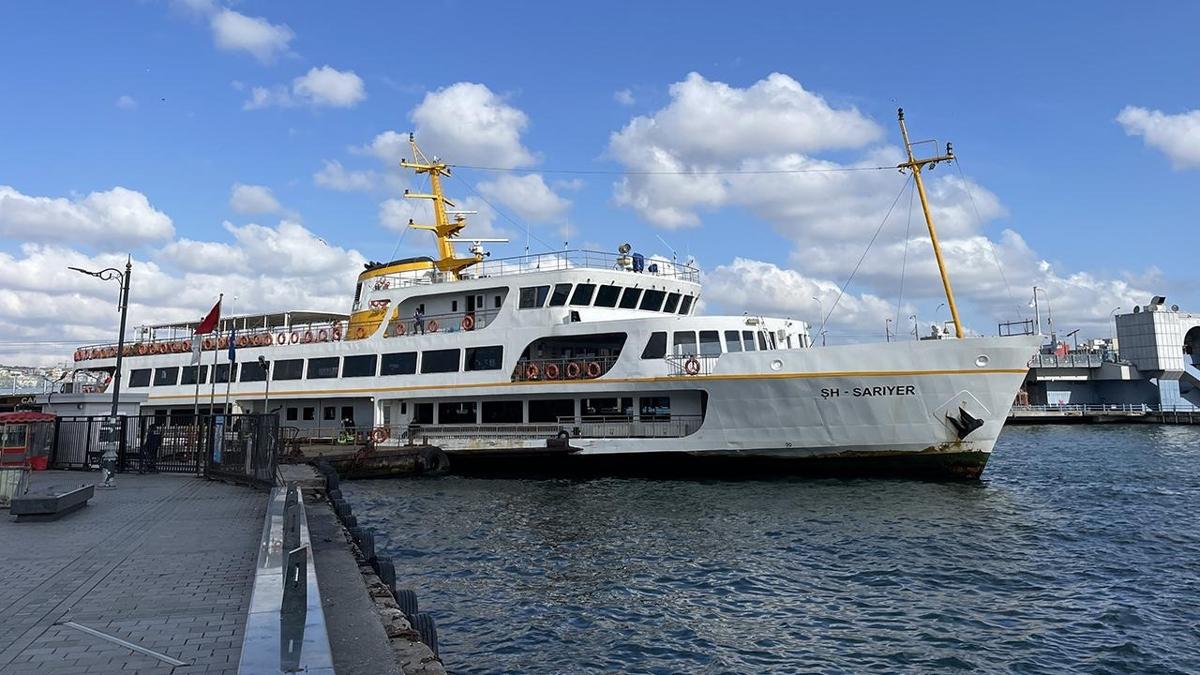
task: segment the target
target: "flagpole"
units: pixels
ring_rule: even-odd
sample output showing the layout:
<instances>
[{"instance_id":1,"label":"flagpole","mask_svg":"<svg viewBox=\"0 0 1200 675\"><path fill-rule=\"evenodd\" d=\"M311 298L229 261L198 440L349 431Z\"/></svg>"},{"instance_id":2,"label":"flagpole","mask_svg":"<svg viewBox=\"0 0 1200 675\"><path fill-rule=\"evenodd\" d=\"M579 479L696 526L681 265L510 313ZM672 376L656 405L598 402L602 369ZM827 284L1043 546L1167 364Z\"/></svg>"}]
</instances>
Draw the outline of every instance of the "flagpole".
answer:
<instances>
[{"instance_id":1,"label":"flagpole","mask_svg":"<svg viewBox=\"0 0 1200 675\"><path fill-rule=\"evenodd\" d=\"M201 339L199 335L194 333L193 338L193 366L195 369L195 389L193 419L193 425L199 425L199 419L198 408L199 402L199 391L201 378L200 377L202 365L201 351L197 348L197 344ZM215 377L215 373L211 375Z\"/></svg>"},{"instance_id":2,"label":"flagpole","mask_svg":"<svg viewBox=\"0 0 1200 675\"><path fill-rule=\"evenodd\" d=\"M220 350L220 346L219 342L221 333L220 330L220 318L218 313L216 332L217 338L215 339L214 350L213 370L214 376L211 380L210 393L210 403L209 414L211 418L214 415L215 401L215 374L218 363L218 357ZM223 299L223 292L219 297L217 305L220 306ZM231 372L228 376L232 376Z\"/></svg>"},{"instance_id":3,"label":"flagpole","mask_svg":"<svg viewBox=\"0 0 1200 675\"><path fill-rule=\"evenodd\" d=\"M236 349L234 344L236 337L236 327L230 331L229 338L230 343L229 350L229 377L227 377L224 406L225 414L232 414L230 406L230 392L231 382L234 370Z\"/></svg>"}]
</instances>

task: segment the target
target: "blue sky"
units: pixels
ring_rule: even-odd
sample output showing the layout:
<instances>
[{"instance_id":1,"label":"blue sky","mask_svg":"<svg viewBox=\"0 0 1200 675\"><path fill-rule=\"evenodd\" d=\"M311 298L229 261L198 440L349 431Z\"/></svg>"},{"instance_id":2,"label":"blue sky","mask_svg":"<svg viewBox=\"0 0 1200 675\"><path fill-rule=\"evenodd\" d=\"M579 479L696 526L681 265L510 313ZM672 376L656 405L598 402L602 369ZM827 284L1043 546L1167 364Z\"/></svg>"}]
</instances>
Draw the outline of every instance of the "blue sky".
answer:
<instances>
[{"instance_id":1,"label":"blue sky","mask_svg":"<svg viewBox=\"0 0 1200 675\"><path fill-rule=\"evenodd\" d=\"M634 182L623 200L614 174L559 174L556 170L613 171L659 167L612 139L639 117L655 122L653 130L625 135L629 145L661 144L684 168L736 168L805 157L843 165L866 161L896 144L895 107L904 105L914 137L954 141L969 187L946 196L947 204L964 196L985 202L981 222L946 225L964 238L1004 245L1006 228L1024 241L1003 256L1015 298L1001 301L968 274L962 289L969 324L984 333L1024 308L1032 284L1046 285L1061 298L1060 324L1104 335L1110 308L1144 301L1143 293L1162 292L1186 307L1200 308L1200 293L1189 277L1198 158L1163 148L1186 147L1200 130L1186 115L1196 108L1197 5L1148 8L1124 3L1041 3L1022 6L969 3L862 3L851 7L779 2L751 9L727 3L355 3L193 2L7 3L0 11L0 88L0 180L23 198L76 201L120 186L140 194L172 223L170 235L131 236L119 247L96 237L47 236L26 211L0 210L0 248L10 268L38 271L38 260L103 258L128 249L166 283L243 286L242 310L270 309L289 300L265 276L296 288L298 304L331 303L351 281L308 283L312 274L353 273L336 260L354 251L369 259L423 251L424 233L400 234L380 225L381 203L398 196L382 184L367 190L328 189L313 177L331 160L385 182L388 166L363 148L388 129L404 133L418 126L412 114L432 95L464 82L485 86L490 106L524 115L513 144L535 159L507 161L514 173L458 172L471 185L534 174L556 199L529 228L535 238L550 245L596 243L608 249L626 238L648 252L664 252L656 234L712 271L708 309L812 314L825 283L840 285L869 237L845 242L820 228L834 216L809 210L795 223L797 205L759 207L760 199L700 194L676 206L697 220L682 225L638 207L638 197L670 202L663 192L704 186ZM874 125L856 139L827 143L832 127L818 125L774 150L744 127L710 156L681 137L690 120L714 112L684 107L670 87L699 75L682 89L713 96L724 86L736 96L777 72L821 102L801 101L786 127L833 110L841 121ZM853 337L882 322L880 306L896 303L896 280L869 265L848 291L859 303L831 320L836 331ZM310 273L256 258L288 243L281 234L238 238L223 224L277 228L280 220L292 221L332 247ZM54 320L25 301L9 298L0 361L29 356ZM241 264L206 275L165 251L176 241L224 243ZM223 288L205 288L155 305L153 292L138 312L145 321L189 316ZM903 183L846 186L864 205L860 218L870 231ZM324 67L359 79L357 90L306 95L296 80ZM497 196L489 200L511 218L485 213L493 226L523 240L495 254L522 252L526 218ZM263 186L280 206L238 213L230 204L234 184ZM89 303L111 302L104 292L58 276L45 292ZM913 279L901 314L934 314L939 298ZM66 332L73 340L112 331L99 308ZM1167 116L1121 124L1116 118L1128 105ZM744 274L784 290L772 295L738 289ZM886 229L903 242L907 198ZM256 86L270 93L263 108L246 109ZM216 17L236 15L257 25L229 24L223 37ZM771 104L765 91L732 112ZM728 193L772 189L741 183L721 186ZM21 296L24 282L0 279L0 288ZM674 104L677 130L657 116ZM914 238L908 260L930 257ZM725 126L719 114L705 128Z\"/></svg>"}]
</instances>

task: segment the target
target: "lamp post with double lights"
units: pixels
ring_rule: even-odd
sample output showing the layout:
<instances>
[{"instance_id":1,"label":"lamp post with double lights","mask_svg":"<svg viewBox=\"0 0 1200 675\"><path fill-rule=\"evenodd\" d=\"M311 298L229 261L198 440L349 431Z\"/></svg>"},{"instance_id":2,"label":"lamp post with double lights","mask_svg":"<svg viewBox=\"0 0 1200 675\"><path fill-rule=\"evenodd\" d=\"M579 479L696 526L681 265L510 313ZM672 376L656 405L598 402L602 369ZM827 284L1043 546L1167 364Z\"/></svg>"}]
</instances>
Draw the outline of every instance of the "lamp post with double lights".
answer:
<instances>
[{"instance_id":1,"label":"lamp post with double lights","mask_svg":"<svg viewBox=\"0 0 1200 675\"><path fill-rule=\"evenodd\" d=\"M122 362L131 273L131 257L127 256L127 261L124 272L114 268L108 268L95 272L76 267L68 267L68 269L99 278L106 281L115 280L121 285L121 291L119 299L120 323L116 356L115 371L113 377L113 392L111 410L111 416L116 417L118 413L122 371Z\"/></svg>"}]
</instances>

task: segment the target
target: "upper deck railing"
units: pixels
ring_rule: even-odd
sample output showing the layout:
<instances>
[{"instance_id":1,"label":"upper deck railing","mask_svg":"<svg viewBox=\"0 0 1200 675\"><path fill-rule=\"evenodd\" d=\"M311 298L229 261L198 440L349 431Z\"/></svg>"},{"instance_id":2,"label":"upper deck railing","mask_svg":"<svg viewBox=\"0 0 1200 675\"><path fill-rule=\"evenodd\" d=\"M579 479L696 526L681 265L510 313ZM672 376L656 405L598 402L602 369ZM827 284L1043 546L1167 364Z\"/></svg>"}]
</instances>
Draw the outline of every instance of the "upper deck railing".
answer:
<instances>
[{"instance_id":1,"label":"upper deck railing","mask_svg":"<svg viewBox=\"0 0 1200 675\"><path fill-rule=\"evenodd\" d=\"M633 271L631 255L577 249L557 252L533 254L507 258L484 260L462 271L460 279L493 278L549 271L559 271L573 269L592 269ZM454 275L438 272L416 275L409 273L382 275L374 279L375 290L421 286L455 281ZM663 278L680 280L695 283L699 282L699 270L692 266L676 262L653 259L646 259L641 274Z\"/></svg>"}]
</instances>

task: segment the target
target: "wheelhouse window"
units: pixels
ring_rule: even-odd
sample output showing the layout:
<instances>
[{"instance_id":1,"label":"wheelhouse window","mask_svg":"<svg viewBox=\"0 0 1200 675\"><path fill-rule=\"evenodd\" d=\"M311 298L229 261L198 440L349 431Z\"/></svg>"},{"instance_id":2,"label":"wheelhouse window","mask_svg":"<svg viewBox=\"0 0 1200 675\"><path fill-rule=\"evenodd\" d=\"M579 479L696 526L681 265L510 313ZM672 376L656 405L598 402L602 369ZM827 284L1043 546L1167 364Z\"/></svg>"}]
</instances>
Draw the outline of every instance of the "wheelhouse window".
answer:
<instances>
[{"instance_id":1,"label":"wheelhouse window","mask_svg":"<svg viewBox=\"0 0 1200 675\"><path fill-rule=\"evenodd\" d=\"M666 295L664 291L654 290L646 290L644 294L639 309L653 311L660 311Z\"/></svg>"},{"instance_id":2,"label":"wheelhouse window","mask_svg":"<svg viewBox=\"0 0 1200 675\"><path fill-rule=\"evenodd\" d=\"M377 355L373 354L364 355L346 356L344 359L342 377L370 377L376 374ZM310 364L310 376L311 378L312 367Z\"/></svg>"},{"instance_id":3,"label":"wheelhouse window","mask_svg":"<svg viewBox=\"0 0 1200 675\"><path fill-rule=\"evenodd\" d=\"M272 380L278 381L283 380L297 380L302 378L304 369L304 359L289 359L276 361L273 368L272 376Z\"/></svg>"},{"instance_id":4,"label":"wheelhouse window","mask_svg":"<svg viewBox=\"0 0 1200 675\"><path fill-rule=\"evenodd\" d=\"M700 331L699 335L700 341L700 354L708 356L717 355L721 354L721 348L720 339L718 331Z\"/></svg>"},{"instance_id":5,"label":"wheelhouse window","mask_svg":"<svg viewBox=\"0 0 1200 675\"><path fill-rule=\"evenodd\" d=\"M486 424L515 423L523 423L523 403L519 400L504 400L500 401L484 401L481 408L482 416L482 422Z\"/></svg>"},{"instance_id":6,"label":"wheelhouse window","mask_svg":"<svg viewBox=\"0 0 1200 675\"><path fill-rule=\"evenodd\" d=\"M197 384L196 374L199 367L199 384L203 384L207 383L208 367L206 364L201 366L184 366L181 372L181 385L192 385Z\"/></svg>"},{"instance_id":7,"label":"wheelhouse window","mask_svg":"<svg viewBox=\"0 0 1200 675\"><path fill-rule=\"evenodd\" d=\"M695 331L678 331L674 333L674 354L679 355L694 355L698 353Z\"/></svg>"},{"instance_id":8,"label":"wheelhouse window","mask_svg":"<svg viewBox=\"0 0 1200 675\"><path fill-rule=\"evenodd\" d=\"M764 335L761 331L757 333L757 338L759 350L763 350L764 351L768 349L767 343Z\"/></svg>"},{"instance_id":9,"label":"wheelhouse window","mask_svg":"<svg viewBox=\"0 0 1200 675\"><path fill-rule=\"evenodd\" d=\"M754 331L742 331L742 340L745 351L755 351Z\"/></svg>"},{"instance_id":10,"label":"wheelhouse window","mask_svg":"<svg viewBox=\"0 0 1200 675\"><path fill-rule=\"evenodd\" d=\"M570 304L574 306L586 306L590 305L597 285L589 283L581 283L576 286L571 298Z\"/></svg>"},{"instance_id":11,"label":"wheelhouse window","mask_svg":"<svg viewBox=\"0 0 1200 675\"><path fill-rule=\"evenodd\" d=\"M562 306L566 304L571 288L571 284L556 284L548 306Z\"/></svg>"},{"instance_id":12,"label":"wheelhouse window","mask_svg":"<svg viewBox=\"0 0 1200 675\"><path fill-rule=\"evenodd\" d=\"M678 312L681 315L687 315L690 311L694 300L694 296L686 295L682 299Z\"/></svg>"},{"instance_id":13,"label":"wheelhouse window","mask_svg":"<svg viewBox=\"0 0 1200 675\"><path fill-rule=\"evenodd\" d=\"M666 313L676 313L681 297L681 293L668 293L665 304L662 311Z\"/></svg>"},{"instance_id":14,"label":"wheelhouse window","mask_svg":"<svg viewBox=\"0 0 1200 675\"><path fill-rule=\"evenodd\" d=\"M240 374L240 382L263 382L266 378L266 372L271 366L271 362L267 361L264 368L264 362L252 361L243 364ZM221 374L220 368L218 365L217 376L217 382L221 382Z\"/></svg>"},{"instance_id":15,"label":"wheelhouse window","mask_svg":"<svg viewBox=\"0 0 1200 675\"><path fill-rule=\"evenodd\" d=\"M667 343L667 334L664 330L657 332L653 332L648 340L641 357L643 359L660 359L666 357Z\"/></svg>"},{"instance_id":16,"label":"wheelhouse window","mask_svg":"<svg viewBox=\"0 0 1200 675\"><path fill-rule=\"evenodd\" d=\"M742 351L740 333L735 330L730 331L725 331L724 333L726 345L726 351L731 352L738 352Z\"/></svg>"},{"instance_id":17,"label":"wheelhouse window","mask_svg":"<svg viewBox=\"0 0 1200 675\"><path fill-rule=\"evenodd\" d=\"M427 374L457 372L460 367L460 349L447 349L445 350L431 350L422 352L421 361L421 374Z\"/></svg>"},{"instance_id":18,"label":"wheelhouse window","mask_svg":"<svg viewBox=\"0 0 1200 675\"><path fill-rule=\"evenodd\" d=\"M463 402L443 402L438 404L438 424L472 424L476 423L476 401L465 401Z\"/></svg>"},{"instance_id":19,"label":"wheelhouse window","mask_svg":"<svg viewBox=\"0 0 1200 675\"><path fill-rule=\"evenodd\" d=\"M465 352L465 370L470 371L497 370L501 369L503 360L503 346L488 346L487 347L467 348Z\"/></svg>"},{"instance_id":20,"label":"wheelhouse window","mask_svg":"<svg viewBox=\"0 0 1200 675\"><path fill-rule=\"evenodd\" d=\"M529 423L553 423L558 422L559 418L573 418L575 414L575 401L571 399L548 399L544 400L529 400Z\"/></svg>"},{"instance_id":21,"label":"wheelhouse window","mask_svg":"<svg viewBox=\"0 0 1200 675\"><path fill-rule=\"evenodd\" d=\"M642 293L642 289L634 288L625 288L619 303L620 308L625 309L635 309Z\"/></svg>"},{"instance_id":22,"label":"wheelhouse window","mask_svg":"<svg viewBox=\"0 0 1200 675\"><path fill-rule=\"evenodd\" d=\"M540 308L544 306L549 293L550 288L547 284L543 286L529 287L522 287L519 292L519 308L523 309L528 308Z\"/></svg>"},{"instance_id":23,"label":"wheelhouse window","mask_svg":"<svg viewBox=\"0 0 1200 675\"><path fill-rule=\"evenodd\" d=\"M595 299L594 305L597 307L604 307L611 308L616 306L620 295L621 287L612 285L604 285L600 286Z\"/></svg>"},{"instance_id":24,"label":"wheelhouse window","mask_svg":"<svg viewBox=\"0 0 1200 675\"><path fill-rule=\"evenodd\" d=\"M164 368L155 368L153 386L174 386L177 384L179 375L179 367L166 367Z\"/></svg>"},{"instance_id":25,"label":"wheelhouse window","mask_svg":"<svg viewBox=\"0 0 1200 675\"><path fill-rule=\"evenodd\" d=\"M309 359L307 371L307 379L326 379L338 377L339 357L322 357Z\"/></svg>"},{"instance_id":26,"label":"wheelhouse window","mask_svg":"<svg viewBox=\"0 0 1200 675\"><path fill-rule=\"evenodd\" d=\"M151 369L137 369L131 370L129 377L129 387L147 387L150 385L151 377Z\"/></svg>"},{"instance_id":27,"label":"wheelhouse window","mask_svg":"<svg viewBox=\"0 0 1200 675\"><path fill-rule=\"evenodd\" d=\"M380 371L380 376L399 375L407 375L416 373L417 356L417 352L399 352L395 353L386 353L382 355Z\"/></svg>"}]
</instances>

